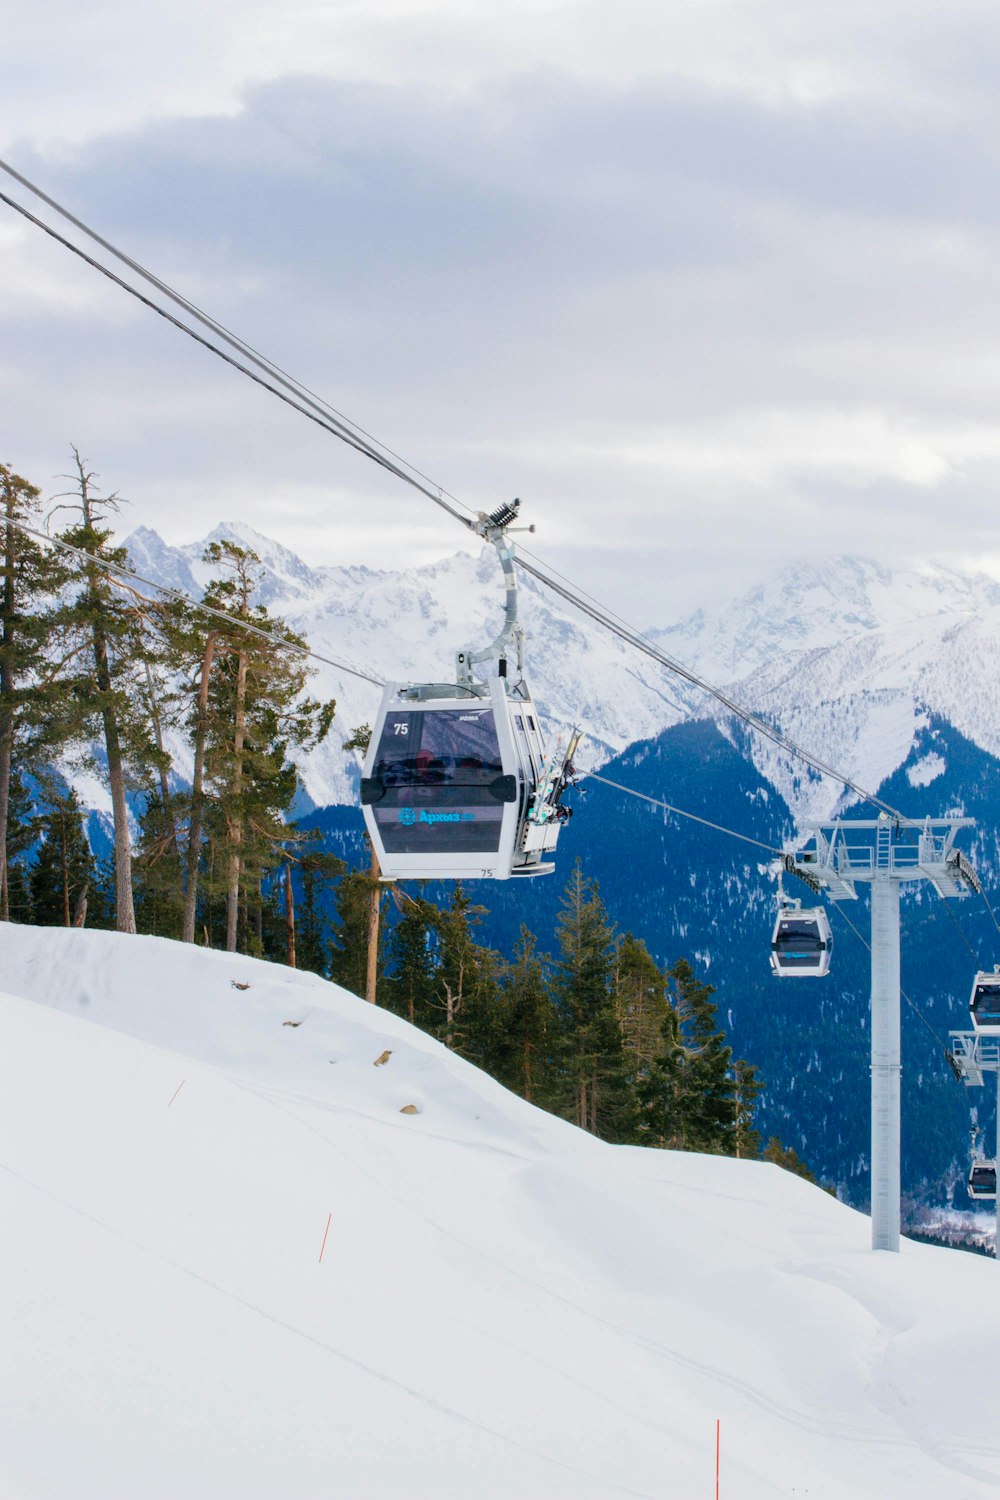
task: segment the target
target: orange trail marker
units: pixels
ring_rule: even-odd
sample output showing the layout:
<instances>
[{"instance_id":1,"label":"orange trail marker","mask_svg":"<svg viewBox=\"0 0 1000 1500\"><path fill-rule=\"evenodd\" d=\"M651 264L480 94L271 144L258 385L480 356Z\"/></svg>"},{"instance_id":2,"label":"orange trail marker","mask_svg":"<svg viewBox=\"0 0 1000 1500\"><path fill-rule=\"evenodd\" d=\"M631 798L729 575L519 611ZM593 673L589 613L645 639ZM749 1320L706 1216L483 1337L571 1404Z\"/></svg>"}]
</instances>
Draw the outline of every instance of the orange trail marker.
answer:
<instances>
[{"instance_id":1,"label":"orange trail marker","mask_svg":"<svg viewBox=\"0 0 1000 1500\"><path fill-rule=\"evenodd\" d=\"M178 1095L186 1080L182 1079L175 1092L168 1104L168 1108L170 1107Z\"/></svg>"},{"instance_id":2,"label":"orange trail marker","mask_svg":"<svg viewBox=\"0 0 1000 1500\"><path fill-rule=\"evenodd\" d=\"M324 1232L322 1244L319 1256L319 1263L322 1262L326 1241L332 1218L332 1210L328 1217L327 1224Z\"/></svg>"}]
</instances>

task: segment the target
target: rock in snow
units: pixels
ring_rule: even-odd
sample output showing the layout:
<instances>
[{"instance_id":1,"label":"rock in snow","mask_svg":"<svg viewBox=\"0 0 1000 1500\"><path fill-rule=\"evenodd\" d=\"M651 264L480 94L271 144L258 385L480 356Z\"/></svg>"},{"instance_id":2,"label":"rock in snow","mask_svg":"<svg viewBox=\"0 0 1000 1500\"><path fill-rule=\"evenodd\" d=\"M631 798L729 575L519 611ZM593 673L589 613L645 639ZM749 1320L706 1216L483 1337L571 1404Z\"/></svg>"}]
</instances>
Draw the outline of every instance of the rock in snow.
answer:
<instances>
[{"instance_id":1,"label":"rock in snow","mask_svg":"<svg viewBox=\"0 0 1000 1500\"><path fill-rule=\"evenodd\" d=\"M716 1420L721 1424L721 1496L752 1500L808 1494L828 1500L977 1500L1000 1485L997 1265L984 1259L904 1242L900 1255L869 1252L869 1221L805 1182L768 1164L608 1146L528 1105L413 1028L309 974L147 937L4 926L0 1005L3 1401L0 1405L0 1491L7 1500L329 1500L597 1500L713 1494ZM371 1067L388 1050L392 1067Z\"/></svg>"}]
</instances>

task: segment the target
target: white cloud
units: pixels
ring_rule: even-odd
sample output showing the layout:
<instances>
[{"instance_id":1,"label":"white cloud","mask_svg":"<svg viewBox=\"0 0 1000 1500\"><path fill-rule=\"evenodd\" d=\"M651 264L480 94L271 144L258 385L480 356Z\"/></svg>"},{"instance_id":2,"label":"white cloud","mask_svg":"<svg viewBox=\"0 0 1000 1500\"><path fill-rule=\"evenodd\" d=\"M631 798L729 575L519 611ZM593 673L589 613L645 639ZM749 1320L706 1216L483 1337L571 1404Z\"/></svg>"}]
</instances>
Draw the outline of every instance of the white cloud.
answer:
<instances>
[{"instance_id":1,"label":"white cloud","mask_svg":"<svg viewBox=\"0 0 1000 1500\"><path fill-rule=\"evenodd\" d=\"M929 82L939 94L947 61L993 25L994 12L983 0L959 0L945 11L932 0L850 0L826 9L792 0L630 0L611 7L602 0L341 0L292 0L278 8L261 0L157 0L132 8L105 0L38 0L5 29L6 148L15 142L56 147L170 117L237 114L245 86L299 74L457 95L478 90L507 77L552 74L626 90L644 79L671 79L780 106L810 106L861 97L926 101Z\"/></svg>"},{"instance_id":2,"label":"white cloud","mask_svg":"<svg viewBox=\"0 0 1000 1500\"><path fill-rule=\"evenodd\" d=\"M1000 329L994 116L1000 15L976 0L942 8L922 0L850 0L828 11L793 0L627 0L614 8L584 0L435 0L274 6L167 3L132 9L41 0L8 35L5 155L88 220L477 508L519 492L539 527L538 548L647 618L662 618L664 572L735 574L803 546L802 516L812 545L882 555L1000 555L994 498L1000 485ZM453 551L463 535L420 500L203 353L3 210L0 214L0 371L4 454L43 485L65 468L71 440L136 506L128 524L149 523L182 541L222 516L241 516L318 560L399 564Z\"/></svg>"}]
</instances>

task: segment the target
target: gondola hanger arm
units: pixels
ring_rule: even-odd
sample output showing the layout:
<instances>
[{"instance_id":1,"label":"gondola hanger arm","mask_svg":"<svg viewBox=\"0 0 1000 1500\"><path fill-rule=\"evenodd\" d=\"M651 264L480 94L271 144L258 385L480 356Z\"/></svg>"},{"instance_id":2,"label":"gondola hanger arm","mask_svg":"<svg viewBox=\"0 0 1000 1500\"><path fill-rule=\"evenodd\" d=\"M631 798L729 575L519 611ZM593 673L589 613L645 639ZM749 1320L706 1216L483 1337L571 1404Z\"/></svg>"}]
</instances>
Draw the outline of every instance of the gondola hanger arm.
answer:
<instances>
[{"instance_id":1,"label":"gondola hanger arm","mask_svg":"<svg viewBox=\"0 0 1000 1500\"><path fill-rule=\"evenodd\" d=\"M518 528L511 527L511 522L517 519L521 503L519 498L504 503L491 513L479 512L475 521L469 523L472 530L495 547L503 571L506 588L504 620L500 632L490 644L478 651L462 650L456 653L456 679L459 684L468 687L473 683L473 668L480 663L494 660L498 662L500 677L507 676L507 660L512 650L515 656L518 682L523 679L524 659L524 633L518 621L517 605L518 601L514 545L508 537L513 530L534 532L534 525Z\"/></svg>"}]
</instances>

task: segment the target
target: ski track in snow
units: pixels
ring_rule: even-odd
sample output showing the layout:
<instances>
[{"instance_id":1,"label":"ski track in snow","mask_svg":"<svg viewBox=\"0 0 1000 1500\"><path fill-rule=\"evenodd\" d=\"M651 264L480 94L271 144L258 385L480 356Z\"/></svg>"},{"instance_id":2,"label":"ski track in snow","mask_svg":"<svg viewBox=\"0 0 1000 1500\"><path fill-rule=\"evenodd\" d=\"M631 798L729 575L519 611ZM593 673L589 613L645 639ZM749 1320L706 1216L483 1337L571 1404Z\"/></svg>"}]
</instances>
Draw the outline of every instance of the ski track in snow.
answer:
<instances>
[{"instance_id":1,"label":"ski track in snow","mask_svg":"<svg viewBox=\"0 0 1000 1500\"><path fill-rule=\"evenodd\" d=\"M186 1265L176 1261L159 1251L24 1177L0 1161L0 1169L23 1185L45 1197L62 1209L87 1221L109 1235L114 1236L142 1255L150 1257L171 1270L198 1283L217 1295L226 1298L257 1317L287 1333L312 1345L376 1381L391 1386L432 1409L466 1424L501 1442L592 1482L595 1476L521 1441L514 1435L488 1426L456 1408L450 1407L427 1393L367 1364L268 1311ZM640 1500L658 1500L655 1496L598 1476L599 1482L611 1492L633 1496Z\"/></svg>"},{"instance_id":2,"label":"ski track in snow","mask_svg":"<svg viewBox=\"0 0 1000 1500\"><path fill-rule=\"evenodd\" d=\"M512 1267L447 1227L412 1201L405 1199L387 1187L378 1177L355 1161L351 1163L367 1181L373 1182L395 1202L440 1234L466 1251L486 1261L497 1270L547 1297L554 1298L573 1312L621 1336L637 1347L665 1358L679 1368L725 1385L762 1409L810 1433L830 1432L807 1413L765 1398L749 1383L732 1378L712 1364L694 1360L678 1351L657 1341L646 1338L626 1326L603 1317L560 1293L550 1286ZM266 1101L295 1118L307 1129L316 1134L351 1162L350 1153L303 1119L273 1096ZM836 1436L856 1441L868 1441L890 1445L894 1440L866 1430L836 1429ZM711 1195L717 1200L720 1194Z\"/></svg>"}]
</instances>

